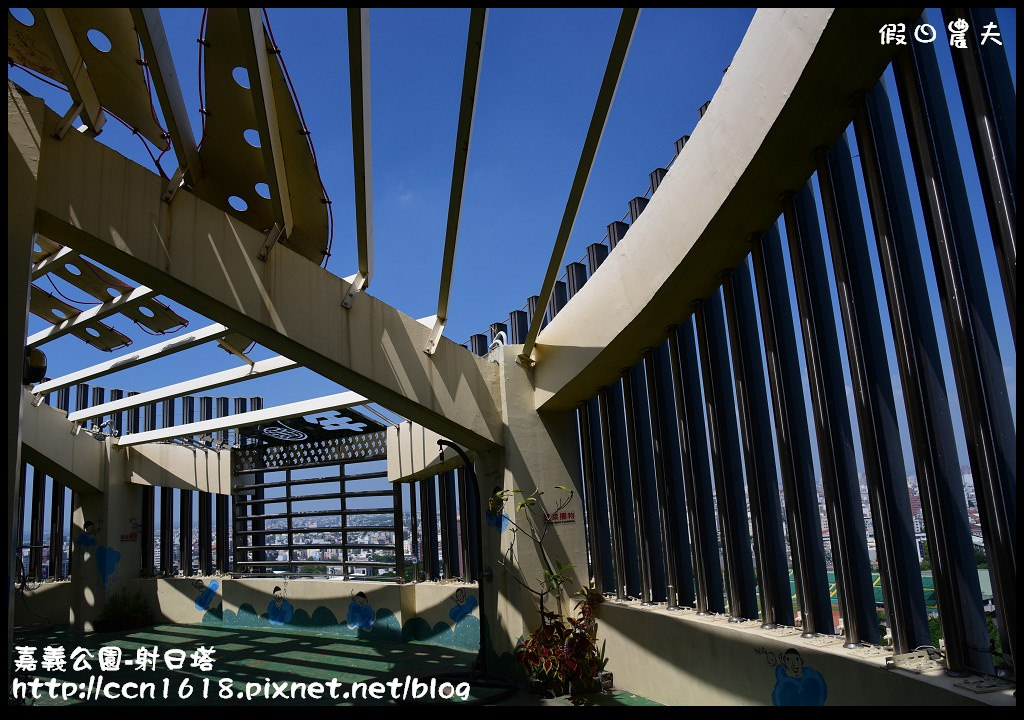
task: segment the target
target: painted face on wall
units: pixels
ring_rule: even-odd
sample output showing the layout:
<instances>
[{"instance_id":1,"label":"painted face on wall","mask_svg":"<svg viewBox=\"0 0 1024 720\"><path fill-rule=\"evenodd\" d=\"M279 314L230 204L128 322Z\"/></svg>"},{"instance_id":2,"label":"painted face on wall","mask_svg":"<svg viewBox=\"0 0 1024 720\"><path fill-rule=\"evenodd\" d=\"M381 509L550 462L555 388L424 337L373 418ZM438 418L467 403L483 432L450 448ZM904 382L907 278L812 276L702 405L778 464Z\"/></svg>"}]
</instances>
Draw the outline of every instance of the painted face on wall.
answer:
<instances>
[{"instance_id":1,"label":"painted face on wall","mask_svg":"<svg viewBox=\"0 0 1024 720\"><path fill-rule=\"evenodd\" d=\"M798 651L794 649L789 649L783 654L782 663L788 675L792 677L798 678L802 675L804 662Z\"/></svg>"},{"instance_id":2,"label":"painted face on wall","mask_svg":"<svg viewBox=\"0 0 1024 720\"><path fill-rule=\"evenodd\" d=\"M84 529L87 534L91 536L96 536L99 531L99 526L97 522L90 521L86 521L84 525Z\"/></svg>"},{"instance_id":3,"label":"painted face on wall","mask_svg":"<svg viewBox=\"0 0 1024 720\"><path fill-rule=\"evenodd\" d=\"M355 596L354 601L360 606L365 605L368 601L366 595L360 591Z\"/></svg>"},{"instance_id":4,"label":"painted face on wall","mask_svg":"<svg viewBox=\"0 0 1024 720\"><path fill-rule=\"evenodd\" d=\"M464 605L466 598L466 593L463 588L459 588L456 592L454 598L455 602L459 605Z\"/></svg>"},{"instance_id":5,"label":"painted face on wall","mask_svg":"<svg viewBox=\"0 0 1024 720\"><path fill-rule=\"evenodd\" d=\"M283 592L279 586L275 586L273 591L274 603L275 608L280 609L284 601Z\"/></svg>"}]
</instances>

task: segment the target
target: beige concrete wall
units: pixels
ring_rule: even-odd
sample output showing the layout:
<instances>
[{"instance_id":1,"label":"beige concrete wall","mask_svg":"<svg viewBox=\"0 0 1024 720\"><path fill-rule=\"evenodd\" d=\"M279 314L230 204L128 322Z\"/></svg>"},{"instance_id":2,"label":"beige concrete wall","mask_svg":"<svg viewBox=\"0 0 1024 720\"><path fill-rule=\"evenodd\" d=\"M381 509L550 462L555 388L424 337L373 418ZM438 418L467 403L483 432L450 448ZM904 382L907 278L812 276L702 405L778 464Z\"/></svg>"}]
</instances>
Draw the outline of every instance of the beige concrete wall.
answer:
<instances>
[{"instance_id":1,"label":"beige concrete wall","mask_svg":"<svg viewBox=\"0 0 1024 720\"><path fill-rule=\"evenodd\" d=\"M41 583L36 590L27 590L23 593L15 588L13 609L15 625L20 627L31 626L48 622L59 625L63 625L69 623L69 610L72 594L72 586L70 581L49 581Z\"/></svg>"},{"instance_id":2,"label":"beige concrete wall","mask_svg":"<svg viewBox=\"0 0 1024 720\"><path fill-rule=\"evenodd\" d=\"M67 420L67 412L44 404L33 406L34 395L23 389L24 407L21 429L25 459L76 492L92 493L103 489L105 482L102 473L105 452L103 443L88 432L81 431L76 434L72 432L74 424Z\"/></svg>"},{"instance_id":3,"label":"beige concrete wall","mask_svg":"<svg viewBox=\"0 0 1024 720\"><path fill-rule=\"evenodd\" d=\"M802 676L789 687L804 690L811 681L812 670L820 674L826 688L825 705L943 705L1014 704L1008 693L973 694L953 686L956 679L945 677L940 670L924 676L885 668L886 653L879 648L843 649L841 637L803 639L795 629L762 630L757 622L732 624L723 616L698 617L694 611L674 611L609 601L598 606L598 642L603 645L616 686L663 703L683 705L772 705L780 667L779 658L792 648L798 652L803 662Z\"/></svg>"},{"instance_id":4,"label":"beige concrete wall","mask_svg":"<svg viewBox=\"0 0 1024 720\"><path fill-rule=\"evenodd\" d=\"M418 424L407 421L395 426L387 428L387 474L389 482L411 481L433 476L462 466L463 462L457 453L449 447L444 447L443 453L439 452L437 441L446 438Z\"/></svg>"}]
</instances>

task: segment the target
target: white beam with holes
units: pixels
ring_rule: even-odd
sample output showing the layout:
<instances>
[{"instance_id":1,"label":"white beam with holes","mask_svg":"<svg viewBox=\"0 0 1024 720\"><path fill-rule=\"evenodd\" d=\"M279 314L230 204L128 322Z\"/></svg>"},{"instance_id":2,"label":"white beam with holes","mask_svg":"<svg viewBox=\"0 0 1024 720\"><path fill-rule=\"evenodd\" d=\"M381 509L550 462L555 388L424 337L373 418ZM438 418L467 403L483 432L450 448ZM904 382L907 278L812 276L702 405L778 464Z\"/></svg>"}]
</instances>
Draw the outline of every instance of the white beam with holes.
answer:
<instances>
[{"instance_id":1,"label":"white beam with holes","mask_svg":"<svg viewBox=\"0 0 1024 720\"><path fill-rule=\"evenodd\" d=\"M70 260L78 254L70 247L64 247L55 253L42 259L32 266L31 277L33 281L50 272L56 266L64 263Z\"/></svg>"},{"instance_id":2,"label":"white beam with holes","mask_svg":"<svg viewBox=\"0 0 1024 720\"><path fill-rule=\"evenodd\" d=\"M261 8L239 8L238 13L242 43L246 56L246 65L250 79L250 90L260 138L267 138L261 145L270 188L271 202L276 220L286 239L292 235L293 217L286 173L283 149L270 69L271 58L267 48L267 39L265 35Z\"/></svg>"},{"instance_id":3,"label":"white beam with holes","mask_svg":"<svg viewBox=\"0 0 1024 720\"><path fill-rule=\"evenodd\" d=\"M130 368L158 358L167 356L219 338L229 332L229 328L219 324L214 324L201 329L140 350L36 385L31 391L35 396L47 393L114 372Z\"/></svg>"},{"instance_id":4,"label":"white beam with holes","mask_svg":"<svg viewBox=\"0 0 1024 720\"><path fill-rule=\"evenodd\" d=\"M127 293L118 296L100 305L85 311L76 316L38 332L29 337L26 346L30 348L34 348L57 339L72 332L86 324L119 312L148 298L156 295L155 291L145 286L140 286Z\"/></svg>"},{"instance_id":5,"label":"white beam with holes","mask_svg":"<svg viewBox=\"0 0 1024 720\"><path fill-rule=\"evenodd\" d=\"M121 412L162 400L179 397L260 377L264 377L296 367L296 362L282 356L276 356L250 365L246 365L192 379L76 411L69 414L69 419L76 422L95 417Z\"/></svg>"},{"instance_id":6,"label":"white beam with holes","mask_svg":"<svg viewBox=\"0 0 1024 720\"><path fill-rule=\"evenodd\" d=\"M121 436L118 441L118 446L129 446L181 437L194 436L281 420L296 416L316 414L331 410L341 410L369 402L365 397L354 392L344 392L328 396L202 421Z\"/></svg>"},{"instance_id":7,"label":"white beam with holes","mask_svg":"<svg viewBox=\"0 0 1024 720\"><path fill-rule=\"evenodd\" d=\"M105 123L106 118L85 64L63 10L58 8L44 8L42 12L43 20L40 24L50 46L51 52L63 80L69 91L76 106L80 106L80 114L83 121L94 134L98 134Z\"/></svg>"}]
</instances>

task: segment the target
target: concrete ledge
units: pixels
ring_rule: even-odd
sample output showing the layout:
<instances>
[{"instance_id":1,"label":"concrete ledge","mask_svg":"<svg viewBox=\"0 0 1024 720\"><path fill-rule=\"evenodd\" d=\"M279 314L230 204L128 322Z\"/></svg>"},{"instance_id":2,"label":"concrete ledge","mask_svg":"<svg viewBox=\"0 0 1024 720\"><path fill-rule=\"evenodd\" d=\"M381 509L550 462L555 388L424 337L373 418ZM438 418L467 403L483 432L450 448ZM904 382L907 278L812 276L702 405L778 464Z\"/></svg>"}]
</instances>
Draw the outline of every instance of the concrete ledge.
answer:
<instances>
[{"instance_id":1,"label":"concrete ledge","mask_svg":"<svg viewBox=\"0 0 1024 720\"><path fill-rule=\"evenodd\" d=\"M437 441L446 438L410 421L406 421L396 426L387 428L387 475L389 482L407 482L433 476L462 466L463 462L456 452L449 447L444 448L443 453L439 452Z\"/></svg>"},{"instance_id":2,"label":"concrete ledge","mask_svg":"<svg viewBox=\"0 0 1024 720\"><path fill-rule=\"evenodd\" d=\"M811 154L816 147L832 145L853 118L848 101L853 92L872 88L890 60L895 48L879 45L878 30L884 23L920 15L920 9L759 8L708 110L694 130L689 142L621 243L559 314L540 333L536 350L535 407L547 410L569 410L619 378L622 369L638 362L643 349L663 343L667 327L684 321L691 313L690 302L708 297L721 283L720 272L736 267L749 254L748 236L764 230L781 215L780 194L801 187L814 170Z\"/></svg>"},{"instance_id":3,"label":"concrete ledge","mask_svg":"<svg viewBox=\"0 0 1024 720\"><path fill-rule=\"evenodd\" d=\"M773 705L773 692L780 698L793 698L792 693L804 691L810 696L815 672L824 683L826 705L978 705L1015 706L1015 699L1009 691L978 694L953 686L957 679L945 676L941 671L920 674L885 668L886 651L877 647L843 649L841 637L801 638L797 628L761 629L758 622L729 623L727 616L699 616L691 610L669 612L663 608L608 601L598 606L598 641L603 644L616 687L667 704L690 705ZM796 651L802 661L801 677L780 681L779 674L788 676L781 660L790 648Z\"/></svg>"},{"instance_id":4,"label":"concrete ledge","mask_svg":"<svg viewBox=\"0 0 1024 720\"><path fill-rule=\"evenodd\" d=\"M167 443L159 444L145 444L123 449L127 454L131 474L128 482L141 485L177 488L185 490L199 490L216 494L231 495L231 479L230 450L218 450L189 447Z\"/></svg>"}]
</instances>

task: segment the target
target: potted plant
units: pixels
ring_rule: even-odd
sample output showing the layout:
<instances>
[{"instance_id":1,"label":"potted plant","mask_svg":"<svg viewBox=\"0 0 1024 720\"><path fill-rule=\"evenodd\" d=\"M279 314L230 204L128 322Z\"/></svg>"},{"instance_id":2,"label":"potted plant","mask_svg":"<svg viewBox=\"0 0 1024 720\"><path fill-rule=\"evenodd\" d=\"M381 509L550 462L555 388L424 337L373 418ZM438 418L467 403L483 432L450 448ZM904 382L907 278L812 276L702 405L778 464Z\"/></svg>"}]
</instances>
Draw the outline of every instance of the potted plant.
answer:
<instances>
[{"instance_id":1,"label":"potted plant","mask_svg":"<svg viewBox=\"0 0 1024 720\"><path fill-rule=\"evenodd\" d=\"M99 632L109 632L134 629L153 625L153 618L148 604L139 591L129 592L128 587L112 594L94 623L95 629Z\"/></svg>"},{"instance_id":2,"label":"potted plant","mask_svg":"<svg viewBox=\"0 0 1024 720\"><path fill-rule=\"evenodd\" d=\"M598 650L596 636L597 626L593 607L604 600L603 595L595 589L585 588L576 593L581 599L577 602L575 617L563 614L562 587L572 579L569 573L573 565L550 559L543 542L551 525L547 515L543 516L543 523L538 527L540 516L538 512L540 491L521 499L516 506L517 513L525 513L525 526L509 517L513 533L522 532L534 541L544 568L540 589L534 588L518 577L511 567L515 544L515 535L501 564L515 581L538 597L541 625L517 645L514 654L516 663L526 674L528 691L553 698L566 694L574 695L611 689L611 675L604 670L607 662L602 648ZM488 511L498 517L506 500L519 490L499 491L488 500ZM550 515L555 515L569 504L573 496L572 489L556 486L566 494ZM545 597L553 594L557 612L550 612L545 609Z\"/></svg>"}]
</instances>

